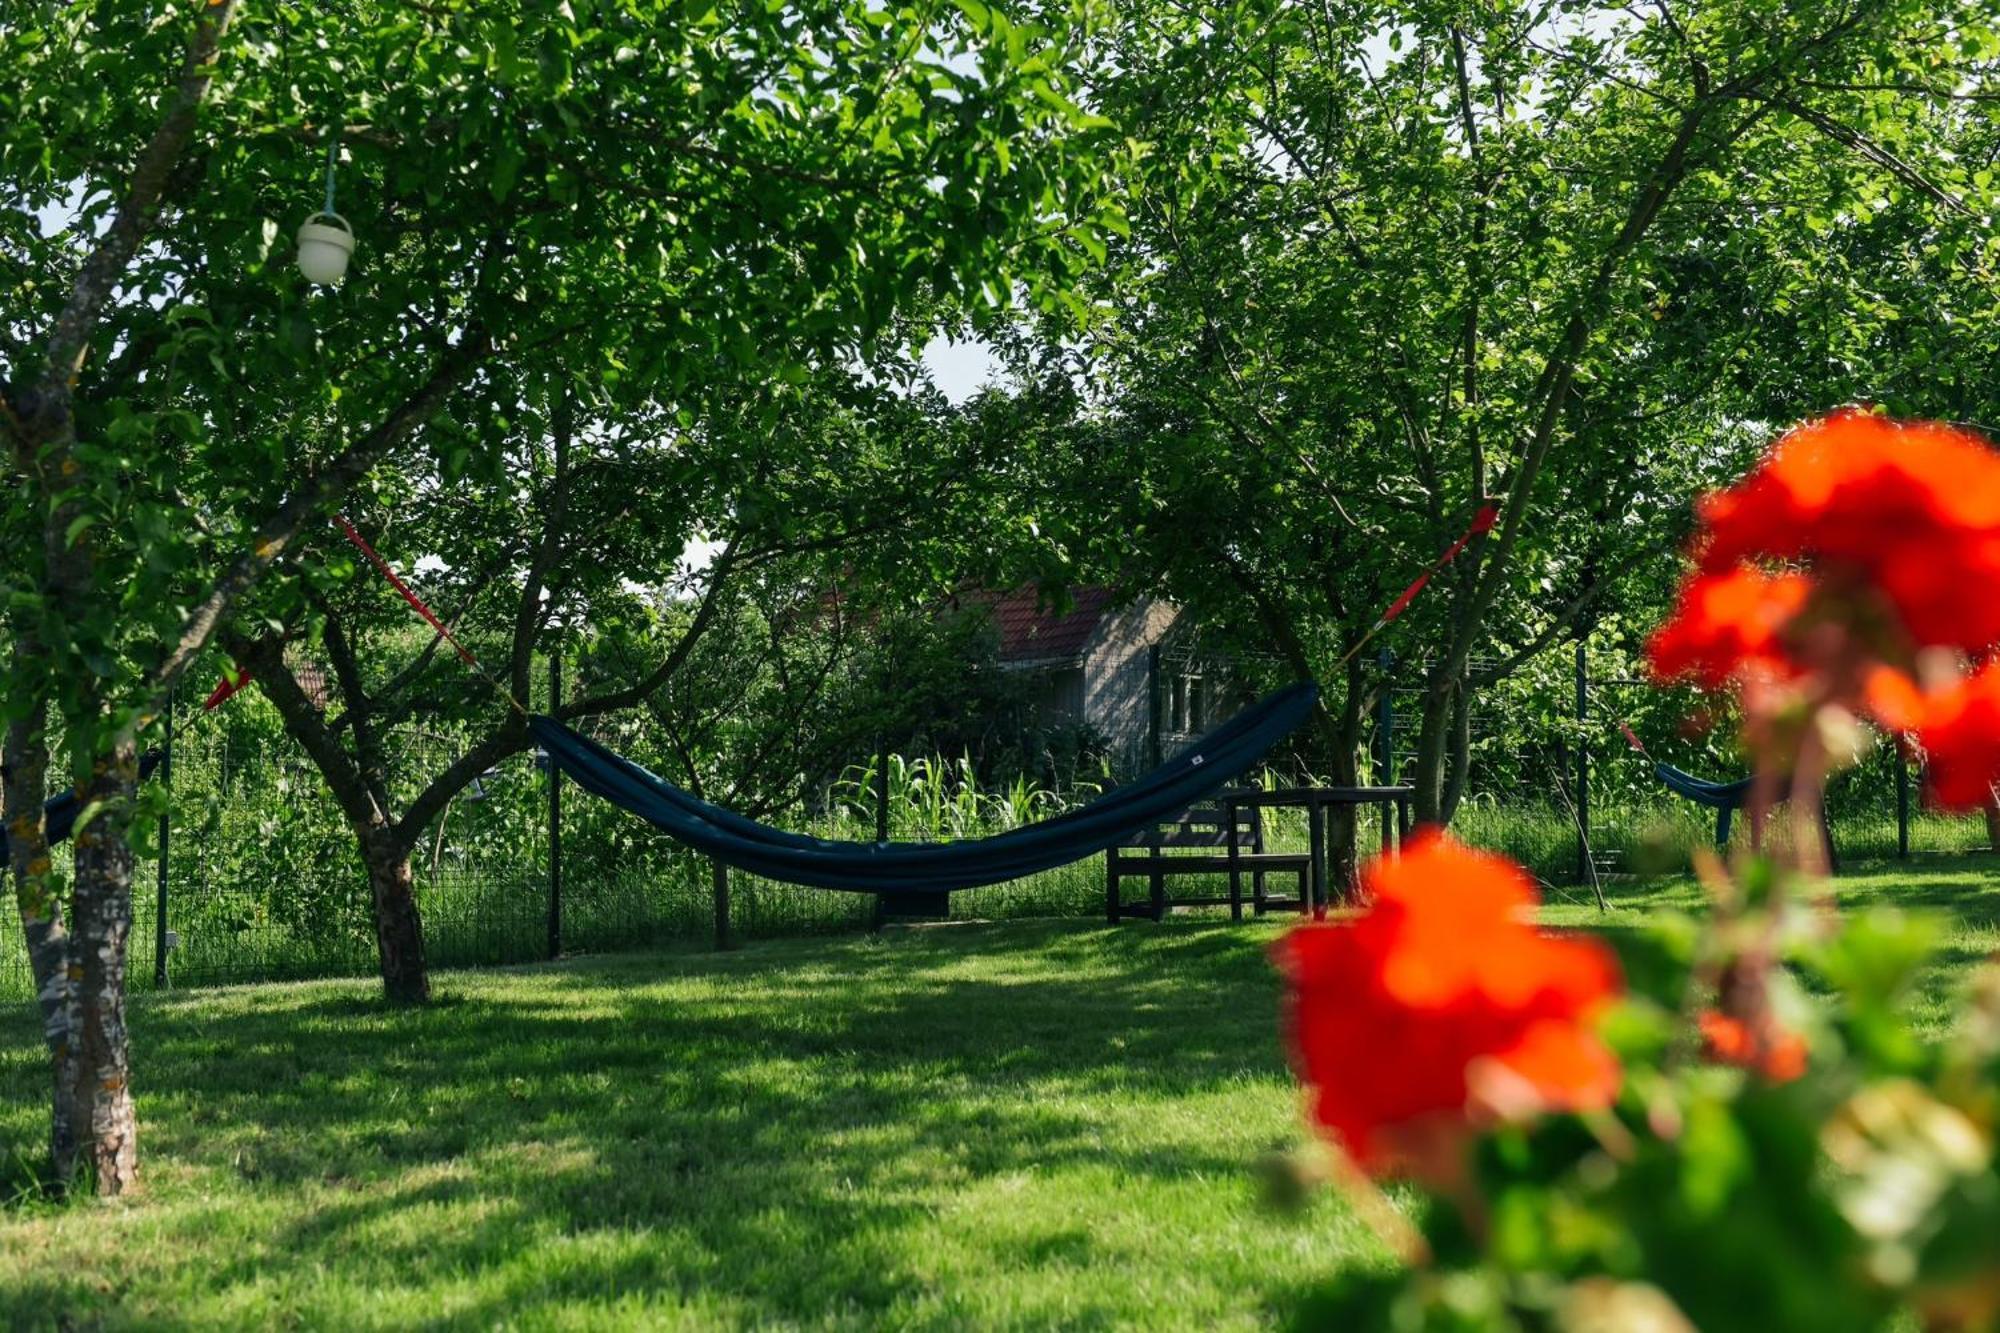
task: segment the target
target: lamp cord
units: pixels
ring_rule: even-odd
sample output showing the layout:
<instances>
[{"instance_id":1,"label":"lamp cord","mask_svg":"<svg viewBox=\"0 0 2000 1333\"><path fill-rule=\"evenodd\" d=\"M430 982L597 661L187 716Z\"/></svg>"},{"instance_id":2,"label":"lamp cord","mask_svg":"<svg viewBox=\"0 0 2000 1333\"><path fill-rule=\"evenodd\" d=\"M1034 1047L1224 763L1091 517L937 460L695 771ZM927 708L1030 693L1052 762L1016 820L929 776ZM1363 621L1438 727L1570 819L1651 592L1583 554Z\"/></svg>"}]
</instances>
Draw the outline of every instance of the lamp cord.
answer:
<instances>
[{"instance_id":1,"label":"lamp cord","mask_svg":"<svg viewBox=\"0 0 2000 1333\"><path fill-rule=\"evenodd\" d=\"M335 211L335 171L338 150L337 127L334 123L329 122L327 133L327 156L325 170L325 192L324 215L333 215Z\"/></svg>"}]
</instances>

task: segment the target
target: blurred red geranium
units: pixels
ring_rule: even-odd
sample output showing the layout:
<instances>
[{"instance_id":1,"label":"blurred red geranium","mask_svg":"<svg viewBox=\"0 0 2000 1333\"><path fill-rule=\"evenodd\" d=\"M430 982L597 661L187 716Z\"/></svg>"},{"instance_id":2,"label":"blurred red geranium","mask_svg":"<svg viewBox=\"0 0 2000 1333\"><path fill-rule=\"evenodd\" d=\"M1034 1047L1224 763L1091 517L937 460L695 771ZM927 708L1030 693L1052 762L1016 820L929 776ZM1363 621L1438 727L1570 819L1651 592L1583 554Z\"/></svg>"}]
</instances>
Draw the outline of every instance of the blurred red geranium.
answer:
<instances>
[{"instance_id":1,"label":"blurred red geranium","mask_svg":"<svg viewBox=\"0 0 2000 1333\"><path fill-rule=\"evenodd\" d=\"M1899 423L1856 408L1799 426L1784 436L1741 483L1703 499L1697 551L1705 574L1727 573L1750 561L1807 562L1822 584L1854 584L1877 591L1888 600L1914 646L1948 646L1976 652L2000 640L2000 453L1974 434L1936 423Z\"/></svg>"},{"instance_id":2,"label":"blurred red geranium","mask_svg":"<svg viewBox=\"0 0 2000 1333\"><path fill-rule=\"evenodd\" d=\"M1365 1171L1380 1175L1402 1170L1421 1175L1441 1143L1454 1150L1479 1110L1595 1109L1608 1105L1619 1087L1619 1064L1591 1029L1596 1013L1622 989L1614 956L1597 940L1544 935L1528 919L1538 900L1532 882L1518 866L1435 833L1418 836L1399 858L1376 861L1363 874L1368 908L1352 920L1294 930L1276 949L1287 982L1286 1029L1294 1066L1310 1093L1312 1115Z\"/></svg>"},{"instance_id":3,"label":"blurred red geranium","mask_svg":"<svg viewBox=\"0 0 2000 1333\"><path fill-rule=\"evenodd\" d=\"M1871 718L1890 731L1914 734L1927 757L1932 797L1941 806L1968 808L1988 804L2000 764L2000 675L1986 669L1968 677L1960 664L2000 644L2000 453L1975 434L1934 423L1900 423L1852 408L1788 431L1741 483L1703 499L1695 548L1699 568L1684 582L1676 609L1648 644L1653 670L1663 678L1690 678L1705 686L1742 685L1752 752L1790 746L1793 737L1768 719L1804 716L1829 705Z\"/></svg>"},{"instance_id":4,"label":"blurred red geranium","mask_svg":"<svg viewBox=\"0 0 2000 1333\"><path fill-rule=\"evenodd\" d=\"M1689 678L1715 689L1754 671L1786 676L1794 669L1783 650L1782 632L1804 605L1813 586L1808 578L1794 571L1771 575L1747 564L1721 573L1702 573L1684 582L1674 614L1653 634L1648 651L1655 672L1663 679Z\"/></svg>"},{"instance_id":5,"label":"blurred red geranium","mask_svg":"<svg viewBox=\"0 0 2000 1333\"><path fill-rule=\"evenodd\" d=\"M2000 778L2000 661L1991 661L1977 670L1924 690L1901 673L1882 668L1871 678L1869 692L1871 711L1890 730L1913 733L1924 754L1930 794L1936 805L1951 809L1977 809L1993 800L1993 783Z\"/></svg>"},{"instance_id":6,"label":"blurred red geranium","mask_svg":"<svg viewBox=\"0 0 2000 1333\"><path fill-rule=\"evenodd\" d=\"M1737 1065L1754 1070L1773 1082L1786 1082L1802 1076L1807 1068L1808 1047L1798 1034L1773 1027L1761 1039L1749 1024L1716 1010L1707 1010L1698 1015L1697 1022L1708 1058L1721 1063Z\"/></svg>"}]
</instances>

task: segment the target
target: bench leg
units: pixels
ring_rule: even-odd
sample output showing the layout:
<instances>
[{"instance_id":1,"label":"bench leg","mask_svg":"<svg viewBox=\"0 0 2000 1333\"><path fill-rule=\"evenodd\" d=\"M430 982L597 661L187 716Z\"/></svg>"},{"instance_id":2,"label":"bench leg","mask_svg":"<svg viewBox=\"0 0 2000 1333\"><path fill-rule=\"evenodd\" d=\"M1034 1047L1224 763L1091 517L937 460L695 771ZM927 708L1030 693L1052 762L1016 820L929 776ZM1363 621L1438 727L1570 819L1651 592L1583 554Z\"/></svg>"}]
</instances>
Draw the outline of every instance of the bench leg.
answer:
<instances>
[{"instance_id":1,"label":"bench leg","mask_svg":"<svg viewBox=\"0 0 2000 1333\"><path fill-rule=\"evenodd\" d=\"M1163 921L1166 910L1165 876L1156 870L1150 876L1150 901L1152 918L1156 921Z\"/></svg>"},{"instance_id":2,"label":"bench leg","mask_svg":"<svg viewBox=\"0 0 2000 1333\"><path fill-rule=\"evenodd\" d=\"M1108 924L1117 925L1121 918L1119 886L1120 879L1114 855L1108 851L1105 858L1106 870L1106 907Z\"/></svg>"},{"instance_id":3,"label":"bench leg","mask_svg":"<svg viewBox=\"0 0 2000 1333\"><path fill-rule=\"evenodd\" d=\"M1252 877L1253 893L1253 912L1260 916L1268 910L1268 894L1266 880L1266 873L1262 869L1253 871Z\"/></svg>"}]
</instances>

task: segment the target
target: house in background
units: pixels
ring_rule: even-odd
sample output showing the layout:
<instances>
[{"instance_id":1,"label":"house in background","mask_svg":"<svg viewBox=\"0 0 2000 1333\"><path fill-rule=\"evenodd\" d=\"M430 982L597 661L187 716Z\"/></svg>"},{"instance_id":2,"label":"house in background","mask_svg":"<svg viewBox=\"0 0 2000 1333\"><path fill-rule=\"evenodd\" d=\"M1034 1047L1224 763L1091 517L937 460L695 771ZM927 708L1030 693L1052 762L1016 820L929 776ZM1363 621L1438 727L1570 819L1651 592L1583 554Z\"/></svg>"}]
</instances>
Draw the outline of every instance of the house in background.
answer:
<instances>
[{"instance_id":1,"label":"house in background","mask_svg":"<svg viewBox=\"0 0 2000 1333\"><path fill-rule=\"evenodd\" d=\"M955 600L960 609L985 612L997 636L998 662L1004 671L1031 673L1037 720L1046 727L1084 726L1105 743L1114 765L1129 773L1152 766L1213 725L1237 700L1209 684L1199 655L1185 650L1178 607L1155 597L1121 603L1109 588L1091 586L1075 589L1068 610L1044 605L1033 586L1002 593L976 589L961 592Z\"/></svg>"}]
</instances>

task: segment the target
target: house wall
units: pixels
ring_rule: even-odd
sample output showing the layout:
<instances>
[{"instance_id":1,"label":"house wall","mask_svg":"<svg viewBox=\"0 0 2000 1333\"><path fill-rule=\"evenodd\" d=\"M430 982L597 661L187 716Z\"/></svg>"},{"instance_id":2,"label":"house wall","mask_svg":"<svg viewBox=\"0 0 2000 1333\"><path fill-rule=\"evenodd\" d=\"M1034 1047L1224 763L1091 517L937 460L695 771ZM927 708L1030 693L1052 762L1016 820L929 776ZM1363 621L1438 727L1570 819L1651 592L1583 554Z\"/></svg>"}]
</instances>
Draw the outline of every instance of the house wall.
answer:
<instances>
[{"instance_id":1,"label":"house wall","mask_svg":"<svg viewBox=\"0 0 2000 1333\"><path fill-rule=\"evenodd\" d=\"M1176 619L1177 609L1166 603L1148 600L1107 615L1084 647L1082 719L1107 740L1113 763L1128 773L1143 769L1150 762L1152 746L1152 707L1148 650L1163 637Z\"/></svg>"}]
</instances>

